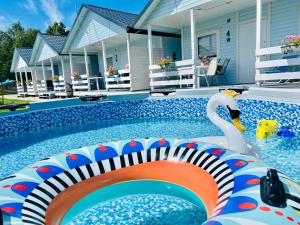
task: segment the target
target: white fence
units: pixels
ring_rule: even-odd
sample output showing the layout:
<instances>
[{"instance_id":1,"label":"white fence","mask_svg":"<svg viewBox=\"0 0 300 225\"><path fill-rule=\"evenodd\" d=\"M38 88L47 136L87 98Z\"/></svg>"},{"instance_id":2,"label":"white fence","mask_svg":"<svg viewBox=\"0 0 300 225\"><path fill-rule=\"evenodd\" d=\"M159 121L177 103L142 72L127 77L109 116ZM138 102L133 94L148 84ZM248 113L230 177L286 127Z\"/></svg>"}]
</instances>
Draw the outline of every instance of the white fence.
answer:
<instances>
[{"instance_id":1,"label":"white fence","mask_svg":"<svg viewBox=\"0 0 300 225\"><path fill-rule=\"evenodd\" d=\"M181 61L176 61L174 70L169 71L161 69L161 67L157 65L152 65L149 67L150 71L150 80L151 78L150 85L152 90L156 88L167 87L195 87L196 83L194 73L195 75L195 69L194 60L185 60Z\"/></svg>"},{"instance_id":2,"label":"white fence","mask_svg":"<svg viewBox=\"0 0 300 225\"><path fill-rule=\"evenodd\" d=\"M275 47L265 48L256 50L256 55L257 59L256 64L256 81L259 83L263 81L279 80L300 79L300 71L290 72L292 71L280 71L280 69L276 71L276 68L281 67L292 66L296 66L300 65L300 58L292 58L284 59L283 56L286 56L282 53L281 48L281 46L277 46ZM273 59L275 60L269 59L273 57L272 56L280 54L281 54L281 59Z\"/></svg>"},{"instance_id":3,"label":"white fence","mask_svg":"<svg viewBox=\"0 0 300 225\"><path fill-rule=\"evenodd\" d=\"M106 78L105 79L106 85L106 89L130 89L131 87L131 82L130 69L121 69L123 70L118 70L119 75L115 77L110 75L106 72L105 74Z\"/></svg>"}]
</instances>

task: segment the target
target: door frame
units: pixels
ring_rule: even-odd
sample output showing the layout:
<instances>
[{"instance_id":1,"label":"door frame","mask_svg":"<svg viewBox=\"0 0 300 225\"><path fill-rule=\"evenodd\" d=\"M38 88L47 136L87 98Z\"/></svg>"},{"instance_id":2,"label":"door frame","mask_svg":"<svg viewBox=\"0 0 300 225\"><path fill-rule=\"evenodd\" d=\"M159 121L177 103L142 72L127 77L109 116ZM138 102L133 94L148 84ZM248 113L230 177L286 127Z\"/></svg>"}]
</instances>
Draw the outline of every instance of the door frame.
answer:
<instances>
[{"instance_id":1,"label":"door frame","mask_svg":"<svg viewBox=\"0 0 300 225\"><path fill-rule=\"evenodd\" d=\"M244 21L240 21L240 15L238 11L236 14L236 72L237 82L239 85L241 80L239 68L240 58L239 49L240 51L240 39L239 41L240 33L240 26L246 24L254 22L254 23L256 22L256 18L249 19ZM266 21L266 39L267 47L269 47L270 43L270 25L269 16L263 16L262 19ZM256 30L255 31L256 33Z\"/></svg>"}]
</instances>

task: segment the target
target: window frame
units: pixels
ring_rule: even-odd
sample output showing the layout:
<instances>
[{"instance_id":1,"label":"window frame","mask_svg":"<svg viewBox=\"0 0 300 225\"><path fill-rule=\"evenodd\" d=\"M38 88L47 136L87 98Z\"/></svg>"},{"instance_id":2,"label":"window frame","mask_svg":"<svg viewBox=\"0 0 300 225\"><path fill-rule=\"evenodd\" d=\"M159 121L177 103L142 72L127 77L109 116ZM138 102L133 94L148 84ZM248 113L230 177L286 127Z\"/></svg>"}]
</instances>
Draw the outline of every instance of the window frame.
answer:
<instances>
[{"instance_id":1,"label":"window frame","mask_svg":"<svg viewBox=\"0 0 300 225\"><path fill-rule=\"evenodd\" d=\"M216 55L217 53L217 58L220 58L220 30L218 29L214 29L216 30L211 30L203 32L198 33L197 36L197 57L199 57L199 38L211 35L216 34L216 43L217 51Z\"/></svg>"}]
</instances>

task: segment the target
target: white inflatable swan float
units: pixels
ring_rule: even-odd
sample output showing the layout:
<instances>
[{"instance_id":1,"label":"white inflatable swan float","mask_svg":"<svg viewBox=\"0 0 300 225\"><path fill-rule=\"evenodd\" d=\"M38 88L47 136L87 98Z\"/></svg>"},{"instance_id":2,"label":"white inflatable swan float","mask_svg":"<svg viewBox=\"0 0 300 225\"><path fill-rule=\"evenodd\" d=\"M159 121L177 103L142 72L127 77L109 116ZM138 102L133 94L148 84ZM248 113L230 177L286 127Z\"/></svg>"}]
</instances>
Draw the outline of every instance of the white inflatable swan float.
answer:
<instances>
[{"instance_id":1,"label":"white inflatable swan float","mask_svg":"<svg viewBox=\"0 0 300 225\"><path fill-rule=\"evenodd\" d=\"M235 98L238 94L237 92L229 90L225 90L212 96L209 100L207 106L207 115L211 122L221 129L225 136L202 137L194 139L193 141L198 141L207 143L212 144L216 144L225 148L233 150L241 154L250 155L254 156L259 158L259 149L254 145L250 143L247 143L241 132L245 131L245 127L241 124L239 119L240 111ZM232 123L229 122L220 117L217 113L217 109L220 105L225 108L229 111L232 119Z\"/></svg>"}]
</instances>

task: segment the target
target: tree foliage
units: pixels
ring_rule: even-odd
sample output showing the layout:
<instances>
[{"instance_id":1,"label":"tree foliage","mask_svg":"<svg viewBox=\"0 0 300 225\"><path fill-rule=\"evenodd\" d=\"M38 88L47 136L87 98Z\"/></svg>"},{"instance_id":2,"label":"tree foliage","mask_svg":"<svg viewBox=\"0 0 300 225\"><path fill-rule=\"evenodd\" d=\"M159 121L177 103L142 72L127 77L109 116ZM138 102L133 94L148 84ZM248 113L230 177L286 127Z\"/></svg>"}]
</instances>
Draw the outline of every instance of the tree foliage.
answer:
<instances>
[{"instance_id":1,"label":"tree foliage","mask_svg":"<svg viewBox=\"0 0 300 225\"><path fill-rule=\"evenodd\" d=\"M12 24L10 28L5 32L4 31L0 31L0 81L2 81L8 79L14 79L14 74L10 74L10 69L12 61L14 49L17 48L28 47L32 47L35 41L37 33L39 32L39 30L30 28L28 29L24 29L21 24L20 22L17 22Z\"/></svg>"},{"instance_id":2,"label":"tree foliage","mask_svg":"<svg viewBox=\"0 0 300 225\"><path fill-rule=\"evenodd\" d=\"M17 22L12 24L10 28L6 31L0 31L0 82L7 79L14 79L14 74L10 74L10 69L12 61L14 50L16 48L32 48L39 30L31 28L26 29L22 26L20 22ZM67 35L68 31L65 25L61 22L55 22L54 24L48 27L46 33L54 35Z\"/></svg>"},{"instance_id":3,"label":"tree foliage","mask_svg":"<svg viewBox=\"0 0 300 225\"><path fill-rule=\"evenodd\" d=\"M68 32L65 25L63 24L65 23L59 22L54 22L53 25L49 26L48 27L46 31L47 34L54 35L67 35L68 33Z\"/></svg>"}]
</instances>

